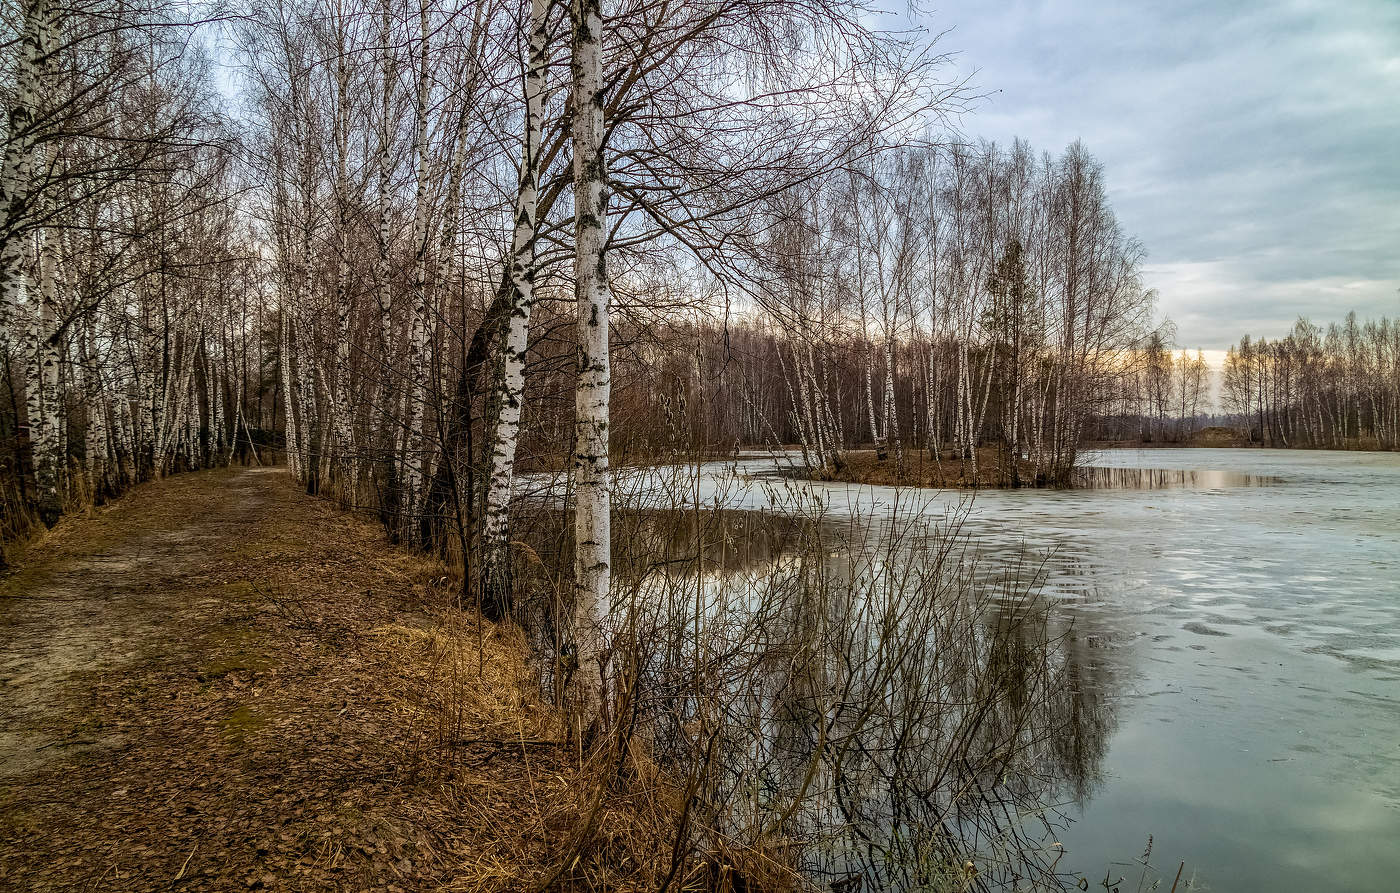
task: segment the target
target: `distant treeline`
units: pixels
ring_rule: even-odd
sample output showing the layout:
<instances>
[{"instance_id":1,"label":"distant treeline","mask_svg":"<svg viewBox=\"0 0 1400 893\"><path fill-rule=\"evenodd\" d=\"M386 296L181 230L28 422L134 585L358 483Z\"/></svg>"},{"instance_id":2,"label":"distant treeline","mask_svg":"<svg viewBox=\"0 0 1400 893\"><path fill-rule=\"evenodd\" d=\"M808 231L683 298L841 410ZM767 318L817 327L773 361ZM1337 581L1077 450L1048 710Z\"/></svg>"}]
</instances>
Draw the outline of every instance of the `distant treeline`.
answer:
<instances>
[{"instance_id":1,"label":"distant treeline","mask_svg":"<svg viewBox=\"0 0 1400 893\"><path fill-rule=\"evenodd\" d=\"M812 466L840 472L846 449L869 444L901 468L910 446L962 458L975 478L979 446L1025 457L1038 481L1068 480L1088 421L1120 400L1152 335L1147 325L1154 297L1140 278L1141 245L1121 229L1107 199L1102 166L1078 143L1058 156L1037 153L1020 141L1010 145L906 150L850 173L816 179L755 213L763 236L749 268L756 282L751 310L710 324L668 319L668 334L644 355L657 367L637 397L657 411L684 399L701 439L710 444L796 444ZM658 433L664 426L618 424L615 429Z\"/></svg>"},{"instance_id":2,"label":"distant treeline","mask_svg":"<svg viewBox=\"0 0 1400 893\"><path fill-rule=\"evenodd\" d=\"M897 443L883 439L885 417L898 420L898 445L906 449L958 450L964 443L938 428L956 415L959 398L957 375L937 376L935 370L995 364L987 342L930 337L914 330L886 345L853 327L804 341L761 319L739 318L726 324L677 324L664 332L652 329L645 350L628 350L626 363L638 364L630 377L649 385L619 393L618 410L626 431L621 440L629 452L644 454L680 444L759 446L803 443L802 376L795 360L811 348L831 446L840 451L870 446L895 452ZM1323 328L1302 318L1287 337L1270 341L1246 336L1229 349L1216 390L1203 352L1172 349L1170 323L1151 331L1100 364L1093 391L1087 395L1083 441L1353 449L1397 449L1400 440L1400 326L1388 319L1359 322L1353 312L1344 322ZM985 385L987 406L972 433L977 445L1004 444L1010 429L1001 410L1009 395L995 376ZM1022 424L1015 449L1022 457L1034 457L1034 427ZM888 382L889 396L867 386L867 381Z\"/></svg>"},{"instance_id":3,"label":"distant treeline","mask_svg":"<svg viewBox=\"0 0 1400 893\"><path fill-rule=\"evenodd\" d=\"M1250 441L1276 447L1398 449L1400 440L1400 325L1383 316L1379 321L1359 322L1352 311L1341 324L1331 323L1324 329L1302 317L1287 336L1271 341L1246 335L1229 349L1223 368L1221 396L1223 407Z\"/></svg>"}]
</instances>

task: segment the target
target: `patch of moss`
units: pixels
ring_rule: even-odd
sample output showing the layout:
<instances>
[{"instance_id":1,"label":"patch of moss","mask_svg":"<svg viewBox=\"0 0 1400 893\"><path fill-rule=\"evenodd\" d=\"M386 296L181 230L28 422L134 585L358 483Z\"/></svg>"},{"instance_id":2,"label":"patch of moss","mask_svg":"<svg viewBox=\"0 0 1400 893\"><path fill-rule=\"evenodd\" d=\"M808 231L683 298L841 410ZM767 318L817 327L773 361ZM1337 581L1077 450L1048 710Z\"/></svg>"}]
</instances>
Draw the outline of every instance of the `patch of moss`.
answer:
<instances>
[{"instance_id":1,"label":"patch of moss","mask_svg":"<svg viewBox=\"0 0 1400 893\"><path fill-rule=\"evenodd\" d=\"M241 705L229 713L221 722L221 727L227 736L236 740L241 740L248 735L259 731L267 726L267 718L248 705Z\"/></svg>"},{"instance_id":2,"label":"patch of moss","mask_svg":"<svg viewBox=\"0 0 1400 893\"><path fill-rule=\"evenodd\" d=\"M206 650L208 658L197 674L199 681L207 683L235 673L255 674L270 669L274 663L272 657L265 651L253 647L257 637L254 630L243 624L223 623L211 628L208 634Z\"/></svg>"},{"instance_id":3,"label":"patch of moss","mask_svg":"<svg viewBox=\"0 0 1400 893\"><path fill-rule=\"evenodd\" d=\"M242 599L251 598L256 595L256 590L252 583L248 581L238 581L225 584L220 589L225 596L232 598Z\"/></svg>"}]
</instances>

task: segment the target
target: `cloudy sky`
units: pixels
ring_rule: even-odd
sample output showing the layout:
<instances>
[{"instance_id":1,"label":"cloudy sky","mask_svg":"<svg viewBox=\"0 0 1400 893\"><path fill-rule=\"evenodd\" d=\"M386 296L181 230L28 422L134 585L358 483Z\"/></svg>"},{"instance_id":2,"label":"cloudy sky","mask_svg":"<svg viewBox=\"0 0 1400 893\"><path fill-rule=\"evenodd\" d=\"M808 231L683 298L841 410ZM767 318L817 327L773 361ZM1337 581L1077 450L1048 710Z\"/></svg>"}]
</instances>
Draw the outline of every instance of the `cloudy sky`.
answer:
<instances>
[{"instance_id":1,"label":"cloudy sky","mask_svg":"<svg viewBox=\"0 0 1400 893\"><path fill-rule=\"evenodd\" d=\"M1113 205L1124 227L1146 244L1148 284L1160 292L1159 310L1176 321L1181 346L1220 351L1245 332L1268 337L1285 334L1300 313L1327 322L1353 309L1364 316L1400 316L1400 0L1004 0L928 0L921 22L933 30L953 29L939 44L988 96L961 124L965 134L1004 141L1022 135L1037 149L1059 150L1078 137L1104 162Z\"/></svg>"}]
</instances>

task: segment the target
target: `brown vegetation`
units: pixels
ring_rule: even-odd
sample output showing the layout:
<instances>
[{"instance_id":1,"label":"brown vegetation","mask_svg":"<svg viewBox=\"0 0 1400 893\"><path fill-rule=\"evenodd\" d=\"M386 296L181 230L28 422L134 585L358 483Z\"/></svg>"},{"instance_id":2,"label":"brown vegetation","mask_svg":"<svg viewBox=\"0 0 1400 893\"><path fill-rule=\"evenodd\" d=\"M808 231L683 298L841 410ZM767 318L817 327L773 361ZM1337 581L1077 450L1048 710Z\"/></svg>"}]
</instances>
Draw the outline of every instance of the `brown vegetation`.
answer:
<instances>
[{"instance_id":1,"label":"brown vegetation","mask_svg":"<svg viewBox=\"0 0 1400 893\"><path fill-rule=\"evenodd\" d=\"M1013 479L1009 457L1005 450L994 447L979 447L974 478L972 464L953 451L946 451L936 460L927 450L908 451L898 463L893 457L880 459L874 450L850 451L842 455L842 464L838 467L827 467L812 474L813 479L874 485L943 488L1004 488L1013 486L1013 480L1019 480L1019 486L1036 486L1035 465L1024 460L1019 461L1019 477Z\"/></svg>"},{"instance_id":2,"label":"brown vegetation","mask_svg":"<svg viewBox=\"0 0 1400 893\"><path fill-rule=\"evenodd\" d=\"M1121 448L1179 448L1186 447L1209 448L1224 448L1258 446L1249 443L1246 437L1236 429L1224 426L1207 426L1191 433L1182 441L1164 440L1149 441L1136 439L1095 441L1087 445L1092 449Z\"/></svg>"},{"instance_id":3,"label":"brown vegetation","mask_svg":"<svg viewBox=\"0 0 1400 893\"><path fill-rule=\"evenodd\" d=\"M1235 447L1247 445L1247 439L1236 430L1222 426L1208 426L1193 433L1190 438L1189 445L1200 447Z\"/></svg>"},{"instance_id":4,"label":"brown vegetation","mask_svg":"<svg viewBox=\"0 0 1400 893\"><path fill-rule=\"evenodd\" d=\"M0 721L0 889L210 889L526 890L554 876L559 888L652 889L671 864L675 798L638 752L600 800L596 770L563 745L557 710L543 698L520 631L487 623L452 603L453 586L438 563L385 546L380 529L296 492L279 469L187 475L142 487L90 518L70 517L49 533L21 570L0 585L1 664L9 706ZM697 856L682 865L678 877L723 886L712 862ZM573 841L579 858L570 865L555 862Z\"/></svg>"}]
</instances>

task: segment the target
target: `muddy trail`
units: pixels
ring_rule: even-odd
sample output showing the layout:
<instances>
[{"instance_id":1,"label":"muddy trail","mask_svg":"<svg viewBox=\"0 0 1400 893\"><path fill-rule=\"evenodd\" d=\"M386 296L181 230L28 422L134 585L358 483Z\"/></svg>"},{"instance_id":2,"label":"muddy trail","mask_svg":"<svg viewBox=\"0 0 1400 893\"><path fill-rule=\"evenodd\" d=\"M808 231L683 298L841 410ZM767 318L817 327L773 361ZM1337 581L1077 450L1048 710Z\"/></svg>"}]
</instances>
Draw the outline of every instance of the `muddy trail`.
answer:
<instances>
[{"instance_id":1,"label":"muddy trail","mask_svg":"<svg viewBox=\"0 0 1400 893\"><path fill-rule=\"evenodd\" d=\"M144 486L89 518L66 518L0 588L0 890L386 890L527 888L549 870L572 764L565 749L537 745L553 735L554 712L541 702L519 633L498 630L453 607L440 566L386 545L381 530L297 491L280 469L230 470L179 476Z\"/></svg>"}]
</instances>

